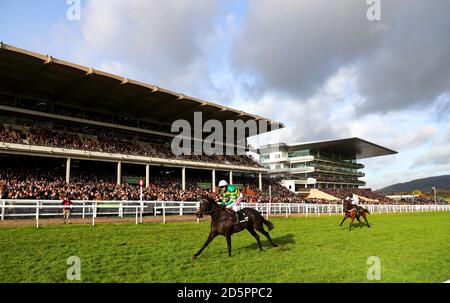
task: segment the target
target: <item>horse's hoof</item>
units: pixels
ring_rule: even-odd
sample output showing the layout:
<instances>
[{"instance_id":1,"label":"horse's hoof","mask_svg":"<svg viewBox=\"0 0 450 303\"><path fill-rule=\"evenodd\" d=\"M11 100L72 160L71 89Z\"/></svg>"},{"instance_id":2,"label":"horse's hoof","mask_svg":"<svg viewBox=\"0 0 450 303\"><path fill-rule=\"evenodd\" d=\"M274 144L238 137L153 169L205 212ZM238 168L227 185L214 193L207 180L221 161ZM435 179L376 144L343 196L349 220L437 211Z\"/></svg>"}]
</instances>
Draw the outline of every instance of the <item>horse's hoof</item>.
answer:
<instances>
[{"instance_id":1,"label":"horse's hoof","mask_svg":"<svg viewBox=\"0 0 450 303\"><path fill-rule=\"evenodd\" d=\"M272 244L273 247L278 247L278 245L276 244Z\"/></svg>"},{"instance_id":2,"label":"horse's hoof","mask_svg":"<svg viewBox=\"0 0 450 303\"><path fill-rule=\"evenodd\" d=\"M193 255L192 258L192 260L196 260L197 256L195 255Z\"/></svg>"}]
</instances>

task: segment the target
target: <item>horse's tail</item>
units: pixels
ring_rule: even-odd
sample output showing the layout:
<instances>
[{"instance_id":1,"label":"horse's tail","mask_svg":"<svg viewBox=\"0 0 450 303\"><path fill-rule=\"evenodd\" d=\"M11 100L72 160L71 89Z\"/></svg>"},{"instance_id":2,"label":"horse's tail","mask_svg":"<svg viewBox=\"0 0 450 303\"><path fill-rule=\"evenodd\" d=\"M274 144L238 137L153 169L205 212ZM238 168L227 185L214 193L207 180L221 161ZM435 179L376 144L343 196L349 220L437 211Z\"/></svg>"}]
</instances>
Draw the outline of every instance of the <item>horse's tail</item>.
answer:
<instances>
[{"instance_id":1,"label":"horse's tail","mask_svg":"<svg viewBox=\"0 0 450 303\"><path fill-rule=\"evenodd\" d=\"M273 228L274 230L274 224L271 222L265 219L264 219L263 223L267 226L267 227L270 232Z\"/></svg>"}]
</instances>

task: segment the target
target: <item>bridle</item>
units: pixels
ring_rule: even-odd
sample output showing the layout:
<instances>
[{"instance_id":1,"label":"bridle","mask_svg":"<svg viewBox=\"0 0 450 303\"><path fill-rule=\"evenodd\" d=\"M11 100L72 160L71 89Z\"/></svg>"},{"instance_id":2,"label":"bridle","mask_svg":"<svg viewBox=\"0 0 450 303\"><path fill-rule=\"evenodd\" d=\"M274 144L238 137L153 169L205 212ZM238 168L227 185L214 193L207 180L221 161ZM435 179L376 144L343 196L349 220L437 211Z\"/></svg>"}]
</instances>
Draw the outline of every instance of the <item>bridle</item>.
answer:
<instances>
[{"instance_id":1,"label":"bridle","mask_svg":"<svg viewBox=\"0 0 450 303\"><path fill-rule=\"evenodd\" d=\"M207 204L207 202L210 206L210 202L206 199L201 199L199 208L198 208L197 212L197 216L202 215L200 216L207 215L211 214L213 210L211 208L210 210L202 209L202 204Z\"/></svg>"},{"instance_id":2,"label":"bridle","mask_svg":"<svg viewBox=\"0 0 450 303\"><path fill-rule=\"evenodd\" d=\"M200 203L208 203L208 206L210 206L210 209L208 210L202 210L201 214L200 212L199 214L200 208L200 206L198 210L197 209L197 214L202 215L209 215L218 210L221 210L222 208L218 204L216 208L215 205L211 205L213 204L212 202L214 201L210 201L206 199L202 199ZM226 208L223 208L224 209L226 210Z\"/></svg>"}]
</instances>

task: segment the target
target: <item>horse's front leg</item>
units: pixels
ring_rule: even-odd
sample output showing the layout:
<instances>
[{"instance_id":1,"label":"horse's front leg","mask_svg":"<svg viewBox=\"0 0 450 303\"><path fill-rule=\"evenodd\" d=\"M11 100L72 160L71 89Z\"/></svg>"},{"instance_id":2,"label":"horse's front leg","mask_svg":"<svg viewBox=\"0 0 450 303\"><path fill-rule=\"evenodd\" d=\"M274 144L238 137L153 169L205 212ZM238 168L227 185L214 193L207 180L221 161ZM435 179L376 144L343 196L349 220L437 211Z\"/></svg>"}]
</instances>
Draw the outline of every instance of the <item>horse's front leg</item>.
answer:
<instances>
[{"instance_id":1,"label":"horse's front leg","mask_svg":"<svg viewBox=\"0 0 450 303\"><path fill-rule=\"evenodd\" d=\"M350 226L349 227L349 231L351 231L352 225L354 221L355 217L356 216L352 216L351 219Z\"/></svg>"},{"instance_id":2,"label":"horse's front leg","mask_svg":"<svg viewBox=\"0 0 450 303\"><path fill-rule=\"evenodd\" d=\"M347 218L348 216L346 213L340 225L341 227L342 225Z\"/></svg>"},{"instance_id":3,"label":"horse's front leg","mask_svg":"<svg viewBox=\"0 0 450 303\"><path fill-rule=\"evenodd\" d=\"M210 234L209 234L208 238L202 247L197 253L192 256L193 260L195 260L202 252L212 241L217 235L217 233L216 232L211 230Z\"/></svg>"},{"instance_id":4,"label":"horse's front leg","mask_svg":"<svg viewBox=\"0 0 450 303\"><path fill-rule=\"evenodd\" d=\"M229 257L231 257L231 233L227 233L226 238L227 242L228 252Z\"/></svg>"},{"instance_id":5,"label":"horse's front leg","mask_svg":"<svg viewBox=\"0 0 450 303\"><path fill-rule=\"evenodd\" d=\"M371 228L370 227L370 226L367 219L365 213L363 217L367 225L367 227Z\"/></svg>"},{"instance_id":6,"label":"horse's front leg","mask_svg":"<svg viewBox=\"0 0 450 303\"><path fill-rule=\"evenodd\" d=\"M359 223L359 227L362 228L362 223L359 216L357 216L356 219L357 219Z\"/></svg>"}]
</instances>

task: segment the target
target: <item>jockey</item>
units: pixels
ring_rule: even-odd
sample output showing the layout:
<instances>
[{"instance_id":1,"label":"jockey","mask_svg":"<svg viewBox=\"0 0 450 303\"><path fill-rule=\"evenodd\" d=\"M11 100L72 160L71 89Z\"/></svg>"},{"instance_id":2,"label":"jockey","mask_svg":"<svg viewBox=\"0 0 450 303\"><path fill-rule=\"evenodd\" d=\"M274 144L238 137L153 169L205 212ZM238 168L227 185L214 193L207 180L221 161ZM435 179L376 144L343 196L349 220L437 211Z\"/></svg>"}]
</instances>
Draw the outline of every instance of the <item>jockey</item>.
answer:
<instances>
[{"instance_id":1,"label":"jockey","mask_svg":"<svg viewBox=\"0 0 450 303\"><path fill-rule=\"evenodd\" d=\"M218 203L222 205L223 205L227 208L232 210L235 214L236 215L236 219L237 225L239 222L238 213L239 209L239 205L242 201L243 197L242 193L240 193L239 189L233 185L229 185L225 180L221 180L219 183L218 188L219 186L222 196L222 200Z\"/></svg>"},{"instance_id":2,"label":"jockey","mask_svg":"<svg viewBox=\"0 0 450 303\"><path fill-rule=\"evenodd\" d=\"M353 194L349 194L346 199L348 201L350 201L353 207L353 209L357 209L356 210L359 215L359 210L358 206L359 198L357 195Z\"/></svg>"}]
</instances>

